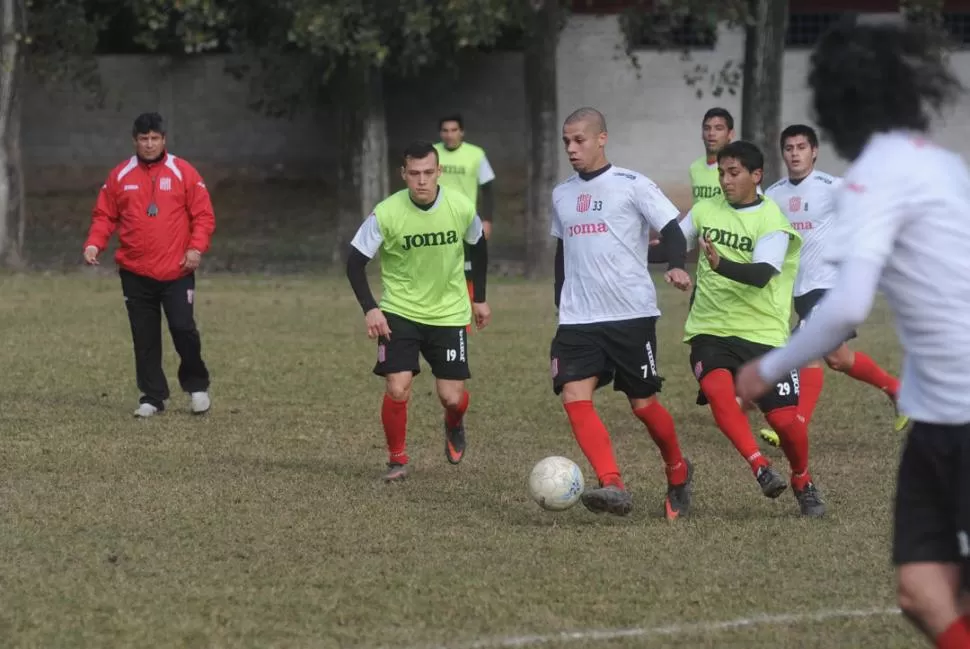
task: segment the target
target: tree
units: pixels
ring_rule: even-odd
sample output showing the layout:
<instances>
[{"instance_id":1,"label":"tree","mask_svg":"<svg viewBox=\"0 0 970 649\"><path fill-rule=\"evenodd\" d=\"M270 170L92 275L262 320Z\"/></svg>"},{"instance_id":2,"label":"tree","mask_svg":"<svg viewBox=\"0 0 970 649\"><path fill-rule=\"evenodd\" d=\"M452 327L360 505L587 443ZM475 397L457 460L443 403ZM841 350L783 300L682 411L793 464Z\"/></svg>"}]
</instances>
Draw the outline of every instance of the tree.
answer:
<instances>
[{"instance_id":1,"label":"tree","mask_svg":"<svg viewBox=\"0 0 970 649\"><path fill-rule=\"evenodd\" d=\"M764 186L766 187L782 176L783 166L779 144L781 125L785 41L788 19L788 0L749 0L748 13L749 17L746 26L743 74L741 137L756 144L765 153Z\"/></svg>"},{"instance_id":2,"label":"tree","mask_svg":"<svg viewBox=\"0 0 970 649\"><path fill-rule=\"evenodd\" d=\"M26 16L25 7L16 0L0 0L0 82L0 171L0 256L7 265L20 265L22 259L23 227L24 217L22 179L19 141L19 95L20 77L22 73L22 42L24 35L23 22Z\"/></svg>"},{"instance_id":3,"label":"tree","mask_svg":"<svg viewBox=\"0 0 970 649\"><path fill-rule=\"evenodd\" d=\"M529 133L526 253L526 275L531 278L549 273L553 267L554 249L550 235L551 193L557 181L559 142L557 66L557 49L563 17L560 0L530 0L527 6L530 10L527 20L529 38L525 54L525 76Z\"/></svg>"},{"instance_id":4,"label":"tree","mask_svg":"<svg viewBox=\"0 0 970 649\"><path fill-rule=\"evenodd\" d=\"M265 98L261 108L271 113L285 113L298 105L327 109L337 128L340 159L337 226L333 242L332 261L343 260L351 237L363 216L388 192L384 86L389 78L413 79L426 70L452 66L461 52L493 44L518 17L515 0L403 0L395 3L382 0L293 0L288 4L265 2L249 3L248 16L236 22L245 43L238 51L248 54L249 64L236 70L259 80L258 94Z\"/></svg>"},{"instance_id":5,"label":"tree","mask_svg":"<svg viewBox=\"0 0 970 649\"><path fill-rule=\"evenodd\" d=\"M703 97L706 90L716 97L726 92L734 95L741 91L741 138L754 142L766 154L765 176L769 179L779 178L781 171L780 151L777 144L780 131L784 65L783 60L788 14L788 0L659 0L652 2L644 0L623 17L628 43L627 51L638 70L639 66L629 43L632 36L639 35L662 47L673 47L673 32L687 25L698 33L715 33L719 24L726 23L745 28L744 56L740 61L729 59L712 71L707 65L697 64L684 74L685 83L695 88L698 98ZM684 60L690 60L690 49L684 49Z\"/></svg>"}]
</instances>

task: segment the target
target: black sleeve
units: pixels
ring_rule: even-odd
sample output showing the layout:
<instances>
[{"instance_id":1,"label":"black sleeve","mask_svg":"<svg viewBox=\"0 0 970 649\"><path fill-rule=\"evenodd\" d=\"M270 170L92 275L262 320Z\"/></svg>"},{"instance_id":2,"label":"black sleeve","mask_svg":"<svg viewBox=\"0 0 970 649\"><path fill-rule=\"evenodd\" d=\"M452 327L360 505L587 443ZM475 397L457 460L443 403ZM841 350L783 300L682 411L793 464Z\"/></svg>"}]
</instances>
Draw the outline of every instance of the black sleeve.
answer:
<instances>
[{"instance_id":1,"label":"black sleeve","mask_svg":"<svg viewBox=\"0 0 970 649\"><path fill-rule=\"evenodd\" d=\"M488 260L487 241L483 233L477 243L472 245L470 258L471 264L471 278L473 286L474 303L481 303L486 302L486 283Z\"/></svg>"},{"instance_id":2,"label":"black sleeve","mask_svg":"<svg viewBox=\"0 0 970 649\"><path fill-rule=\"evenodd\" d=\"M761 288L765 287L771 279L778 271L770 264L765 262L744 264L721 258L714 272L740 283Z\"/></svg>"},{"instance_id":3,"label":"black sleeve","mask_svg":"<svg viewBox=\"0 0 970 649\"><path fill-rule=\"evenodd\" d=\"M661 239L660 243L649 247L648 250L648 263L652 264L667 263L669 262L669 255L665 241Z\"/></svg>"},{"instance_id":4,"label":"black sleeve","mask_svg":"<svg viewBox=\"0 0 970 649\"><path fill-rule=\"evenodd\" d=\"M366 265L371 260L352 245L347 259L346 274L356 297L364 313L379 307L370 289L366 274Z\"/></svg>"},{"instance_id":5,"label":"black sleeve","mask_svg":"<svg viewBox=\"0 0 970 649\"><path fill-rule=\"evenodd\" d=\"M557 309L560 304L561 292L563 287L565 278L564 259L564 248L562 239L557 239L554 266L554 302Z\"/></svg>"},{"instance_id":6,"label":"black sleeve","mask_svg":"<svg viewBox=\"0 0 970 649\"><path fill-rule=\"evenodd\" d=\"M480 218L484 221L491 222L493 218L494 208L494 199L493 180L480 186L479 193L480 191L481 205L479 212Z\"/></svg>"},{"instance_id":7,"label":"black sleeve","mask_svg":"<svg viewBox=\"0 0 970 649\"><path fill-rule=\"evenodd\" d=\"M673 219L661 230L662 242L653 248L661 247L665 248L669 269L685 269L686 265L687 247L686 239L677 219Z\"/></svg>"}]
</instances>

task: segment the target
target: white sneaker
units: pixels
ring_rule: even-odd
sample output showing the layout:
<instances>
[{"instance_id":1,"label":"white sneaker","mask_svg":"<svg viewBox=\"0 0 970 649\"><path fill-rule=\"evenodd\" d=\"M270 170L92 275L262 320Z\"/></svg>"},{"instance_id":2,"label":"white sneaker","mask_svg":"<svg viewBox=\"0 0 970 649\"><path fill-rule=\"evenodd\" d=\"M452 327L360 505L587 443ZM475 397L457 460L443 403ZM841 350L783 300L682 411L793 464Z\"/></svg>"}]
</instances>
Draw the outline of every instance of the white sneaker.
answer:
<instances>
[{"instance_id":1,"label":"white sneaker","mask_svg":"<svg viewBox=\"0 0 970 649\"><path fill-rule=\"evenodd\" d=\"M158 412L158 408L153 405L149 403L141 403L137 409L133 413L135 417L142 418L146 418L154 416Z\"/></svg>"},{"instance_id":2,"label":"white sneaker","mask_svg":"<svg viewBox=\"0 0 970 649\"><path fill-rule=\"evenodd\" d=\"M204 392L195 392L191 393L191 402L190 406L193 414L204 414L211 408L211 400L208 393L203 391Z\"/></svg>"}]
</instances>

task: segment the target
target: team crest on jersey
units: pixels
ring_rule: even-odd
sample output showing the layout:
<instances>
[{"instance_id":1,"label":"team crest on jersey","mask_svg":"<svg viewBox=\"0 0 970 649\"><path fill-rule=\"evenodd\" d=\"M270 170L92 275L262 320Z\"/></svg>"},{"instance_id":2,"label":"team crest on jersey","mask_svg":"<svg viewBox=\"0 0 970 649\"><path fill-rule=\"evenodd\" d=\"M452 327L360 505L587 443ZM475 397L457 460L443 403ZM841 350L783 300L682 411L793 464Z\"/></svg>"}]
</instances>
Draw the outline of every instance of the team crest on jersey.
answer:
<instances>
[{"instance_id":1,"label":"team crest on jersey","mask_svg":"<svg viewBox=\"0 0 970 649\"><path fill-rule=\"evenodd\" d=\"M587 193L583 193L578 196L577 200L576 211L581 213L586 212L590 209L592 199L591 195Z\"/></svg>"},{"instance_id":2,"label":"team crest on jersey","mask_svg":"<svg viewBox=\"0 0 970 649\"><path fill-rule=\"evenodd\" d=\"M167 177L162 177L159 182L159 189L163 191L171 191L171 178Z\"/></svg>"},{"instance_id":3,"label":"team crest on jersey","mask_svg":"<svg viewBox=\"0 0 970 649\"><path fill-rule=\"evenodd\" d=\"M802 207L802 201L801 197L796 196L789 199L789 211L794 212L800 211Z\"/></svg>"}]
</instances>

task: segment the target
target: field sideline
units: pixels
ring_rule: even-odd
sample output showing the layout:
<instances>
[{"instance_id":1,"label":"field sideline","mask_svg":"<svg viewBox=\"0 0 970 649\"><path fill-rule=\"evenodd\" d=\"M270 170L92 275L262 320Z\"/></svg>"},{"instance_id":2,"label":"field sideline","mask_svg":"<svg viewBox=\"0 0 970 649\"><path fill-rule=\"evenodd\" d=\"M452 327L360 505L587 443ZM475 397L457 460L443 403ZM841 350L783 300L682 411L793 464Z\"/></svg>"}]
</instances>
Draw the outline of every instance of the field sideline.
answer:
<instances>
[{"instance_id":1,"label":"field sideline","mask_svg":"<svg viewBox=\"0 0 970 649\"><path fill-rule=\"evenodd\" d=\"M117 276L81 274L0 277L0 364L4 369L0 423L0 644L6 647L241 647L318 648L500 647L503 640L541 635L541 647L899 648L917 645L915 633L896 615L812 618L819 611L883 611L896 605L889 556L891 501L901 437L892 431L892 407L876 390L830 372L812 428L813 472L830 508L821 521L801 520L790 491L776 501L765 500L743 461L715 428L708 409L693 405L697 390L680 337L689 297L660 284L659 364L666 381L662 398L676 420L685 452L697 467L694 517L671 525L661 518L664 477L656 449L620 394L602 390L596 398L636 504L629 519L598 518L580 507L558 514L543 512L528 499L527 476L534 462L549 454L568 455L593 479L549 385L548 348L555 325L550 282L496 280L489 289L494 325L470 338L469 453L458 468L445 462L439 409L428 370L417 379L408 428L414 472L408 483L387 487L379 482L385 460L379 414L382 382L371 374L375 346L364 334L362 317L344 278L219 275L200 278L196 295L204 354L213 374L213 411L204 418L191 417L175 382L176 358L166 333L166 367L176 398L152 421L131 418L137 400L129 330ZM901 355L882 302L853 344L897 372ZM672 628L682 631L556 639L558 632ZM782 621L757 625L716 624L762 615ZM788 471L779 450L768 453Z\"/></svg>"}]
</instances>

